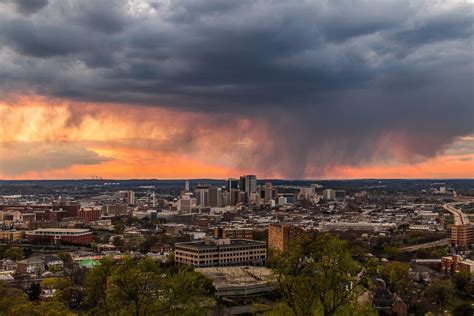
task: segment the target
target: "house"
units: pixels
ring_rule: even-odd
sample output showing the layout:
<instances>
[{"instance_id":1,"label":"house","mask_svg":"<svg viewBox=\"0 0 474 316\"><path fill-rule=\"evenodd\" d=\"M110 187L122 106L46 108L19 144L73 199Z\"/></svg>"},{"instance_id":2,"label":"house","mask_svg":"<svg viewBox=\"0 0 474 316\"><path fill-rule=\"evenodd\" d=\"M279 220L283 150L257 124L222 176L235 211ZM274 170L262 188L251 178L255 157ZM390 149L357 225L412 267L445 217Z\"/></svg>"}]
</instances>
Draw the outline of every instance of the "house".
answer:
<instances>
[{"instance_id":1,"label":"house","mask_svg":"<svg viewBox=\"0 0 474 316\"><path fill-rule=\"evenodd\" d=\"M36 274L40 274L44 272L45 270L45 263L44 258L39 256L34 256L36 257L32 257L19 261L17 261L17 273Z\"/></svg>"},{"instance_id":2,"label":"house","mask_svg":"<svg viewBox=\"0 0 474 316\"><path fill-rule=\"evenodd\" d=\"M374 292L373 297L373 304L375 308L379 315L390 316L408 316L408 309L406 304L401 297L396 294L392 294L390 290L386 285L385 280L377 278L375 281L377 286Z\"/></svg>"},{"instance_id":3,"label":"house","mask_svg":"<svg viewBox=\"0 0 474 316\"><path fill-rule=\"evenodd\" d=\"M59 257L49 255L51 256L46 256L44 257L45 267L49 270L60 270L64 268L64 263Z\"/></svg>"}]
</instances>

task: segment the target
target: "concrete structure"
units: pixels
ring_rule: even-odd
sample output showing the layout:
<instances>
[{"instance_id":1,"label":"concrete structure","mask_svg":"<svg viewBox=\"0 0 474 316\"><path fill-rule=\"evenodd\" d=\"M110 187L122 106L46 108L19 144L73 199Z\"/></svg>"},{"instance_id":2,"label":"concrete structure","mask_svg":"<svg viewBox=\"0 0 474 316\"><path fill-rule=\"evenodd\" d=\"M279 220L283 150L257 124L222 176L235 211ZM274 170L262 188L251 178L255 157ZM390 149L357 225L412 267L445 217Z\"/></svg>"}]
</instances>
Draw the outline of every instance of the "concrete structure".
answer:
<instances>
[{"instance_id":1,"label":"concrete structure","mask_svg":"<svg viewBox=\"0 0 474 316\"><path fill-rule=\"evenodd\" d=\"M92 241L92 232L88 229L79 229L57 228L40 228L33 231L26 232L26 236L30 243L47 244L56 244L59 242L64 242L76 244L90 244Z\"/></svg>"},{"instance_id":2,"label":"concrete structure","mask_svg":"<svg viewBox=\"0 0 474 316\"><path fill-rule=\"evenodd\" d=\"M267 248L265 242L257 241L246 239L209 239L203 241L175 243L175 261L180 264L185 264L197 267L243 266L246 265L265 266L267 256L266 252Z\"/></svg>"},{"instance_id":3,"label":"concrete structure","mask_svg":"<svg viewBox=\"0 0 474 316\"><path fill-rule=\"evenodd\" d=\"M216 297L243 297L260 295L279 289L271 270L263 267L224 267L220 268L208 267L206 268L198 268L195 270L203 274L213 282Z\"/></svg>"}]
</instances>

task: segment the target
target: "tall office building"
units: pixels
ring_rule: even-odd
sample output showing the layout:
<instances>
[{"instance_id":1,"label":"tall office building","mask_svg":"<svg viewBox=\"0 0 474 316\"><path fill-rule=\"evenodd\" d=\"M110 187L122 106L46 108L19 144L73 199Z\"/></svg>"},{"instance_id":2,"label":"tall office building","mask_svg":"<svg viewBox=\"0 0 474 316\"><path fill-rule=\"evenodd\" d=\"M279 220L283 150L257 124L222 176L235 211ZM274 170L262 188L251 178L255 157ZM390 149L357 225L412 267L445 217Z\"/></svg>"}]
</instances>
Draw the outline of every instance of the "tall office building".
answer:
<instances>
[{"instance_id":1,"label":"tall office building","mask_svg":"<svg viewBox=\"0 0 474 316\"><path fill-rule=\"evenodd\" d=\"M226 191L230 192L233 189L238 189L239 187L239 180L234 178L229 178L226 182Z\"/></svg>"},{"instance_id":2,"label":"tall office building","mask_svg":"<svg viewBox=\"0 0 474 316\"><path fill-rule=\"evenodd\" d=\"M135 193L132 191L127 191L126 195L127 201L128 204L131 205L135 205Z\"/></svg>"},{"instance_id":3,"label":"tall office building","mask_svg":"<svg viewBox=\"0 0 474 316\"><path fill-rule=\"evenodd\" d=\"M196 205L199 206L209 206L209 185L203 184L199 184L198 186L197 184L195 191L196 201Z\"/></svg>"},{"instance_id":4,"label":"tall office building","mask_svg":"<svg viewBox=\"0 0 474 316\"><path fill-rule=\"evenodd\" d=\"M275 191L273 188L272 183L268 182L266 182L264 188L263 193L264 191L264 203L266 204L270 202L274 197L275 193Z\"/></svg>"},{"instance_id":5,"label":"tall office building","mask_svg":"<svg viewBox=\"0 0 474 316\"><path fill-rule=\"evenodd\" d=\"M255 175L246 175L240 177L240 191L246 192L247 198L249 201L252 194L257 192L257 179Z\"/></svg>"},{"instance_id":6,"label":"tall office building","mask_svg":"<svg viewBox=\"0 0 474 316\"><path fill-rule=\"evenodd\" d=\"M346 197L346 192L343 190L336 190L335 193L335 200L341 202L345 201Z\"/></svg>"},{"instance_id":7,"label":"tall office building","mask_svg":"<svg viewBox=\"0 0 474 316\"><path fill-rule=\"evenodd\" d=\"M190 184L189 180L185 180L185 192L189 192L190 190Z\"/></svg>"},{"instance_id":8,"label":"tall office building","mask_svg":"<svg viewBox=\"0 0 474 316\"><path fill-rule=\"evenodd\" d=\"M331 189L325 189L323 192L323 199L329 201L335 200L335 190Z\"/></svg>"},{"instance_id":9,"label":"tall office building","mask_svg":"<svg viewBox=\"0 0 474 316\"><path fill-rule=\"evenodd\" d=\"M240 200L240 190L238 189L231 189L230 194L230 205L236 205Z\"/></svg>"},{"instance_id":10,"label":"tall office building","mask_svg":"<svg viewBox=\"0 0 474 316\"><path fill-rule=\"evenodd\" d=\"M219 187L211 187L207 190L209 190L209 206L212 207L221 207L222 205L222 189Z\"/></svg>"}]
</instances>

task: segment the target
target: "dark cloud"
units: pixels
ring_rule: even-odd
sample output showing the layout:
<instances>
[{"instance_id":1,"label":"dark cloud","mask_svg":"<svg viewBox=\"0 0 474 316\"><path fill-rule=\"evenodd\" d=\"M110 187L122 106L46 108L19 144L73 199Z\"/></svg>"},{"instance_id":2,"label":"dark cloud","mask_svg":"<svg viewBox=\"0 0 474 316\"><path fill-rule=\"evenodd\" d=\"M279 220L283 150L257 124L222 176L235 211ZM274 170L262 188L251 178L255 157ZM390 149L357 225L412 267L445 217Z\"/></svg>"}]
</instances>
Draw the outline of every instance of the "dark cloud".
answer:
<instances>
[{"instance_id":1,"label":"dark cloud","mask_svg":"<svg viewBox=\"0 0 474 316\"><path fill-rule=\"evenodd\" d=\"M473 6L467 2L397 1L374 2L337 0L329 1L197 1L100 1L61 1L57 0L30 17L18 16L4 8L0 13L0 90L33 90L40 94L97 102L114 102L152 106L163 106L191 111L251 118L268 129L270 140L259 139L262 151L246 152L251 159L242 160L256 168L267 168L294 177L303 175L308 167L319 166L322 173L336 164L356 165L382 159L419 160L438 154L457 138L474 132L472 32Z\"/></svg>"},{"instance_id":2,"label":"dark cloud","mask_svg":"<svg viewBox=\"0 0 474 316\"><path fill-rule=\"evenodd\" d=\"M2 0L0 2L13 4L18 12L22 14L29 15L37 12L43 8L48 5L48 0Z\"/></svg>"},{"instance_id":3,"label":"dark cloud","mask_svg":"<svg viewBox=\"0 0 474 316\"><path fill-rule=\"evenodd\" d=\"M89 150L82 146L77 144L65 142L2 142L2 154L0 157L0 173L4 176L15 176L19 174L24 174L30 172L42 172L70 167L76 165L90 165L102 163L110 160L110 158L99 156L96 152Z\"/></svg>"}]
</instances>

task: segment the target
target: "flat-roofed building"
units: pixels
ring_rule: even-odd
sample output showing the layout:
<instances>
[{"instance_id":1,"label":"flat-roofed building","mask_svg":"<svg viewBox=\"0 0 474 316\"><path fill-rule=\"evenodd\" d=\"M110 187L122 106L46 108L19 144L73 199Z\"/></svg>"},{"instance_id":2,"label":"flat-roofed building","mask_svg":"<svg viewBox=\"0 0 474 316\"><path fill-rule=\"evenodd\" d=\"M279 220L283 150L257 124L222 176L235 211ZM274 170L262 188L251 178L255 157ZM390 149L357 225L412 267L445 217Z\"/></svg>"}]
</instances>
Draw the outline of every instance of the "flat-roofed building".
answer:
<instances>
[{"instance_id":1,"label":"flat-roofed building","mask_svg":"<svg viewBox=\"0 0 474 316\"><path fill-rule=\"evenodd\" d=\"M303 230L297 227L285 224L270 224L268 228L268 249L274 250L282 252L287 251L291 240L303 235Z\"/></svg>"},{"instance_id":2,"label":"flat-roofed building","mask_svg":"<svg viewBox=\"0 0 474 316\"><path fill-rule=\"evenodd\" d=\"M253 237L253 229L249 228L224 227L215 227L213 233L215 239L219 238L240 239L252 239Z\"/></svg>"},{"instance_id":3,"label":"flat-roofed building","mask_svg":"<svg viewBox=\"0 0 474 316\"><path fill-rule=\"evenodd\" d=\"M460 225L451 225L449 231L450 244L453 246L460 247L467 247L473 243L474 243L474 225L468 224L462 224Z\"/></svg>"},{"instance_id":4,"label":"flat-roofed building","mask_svg":"<svg viewBox=\"0 0 474 316\"><path fill-rule=\"evenodd\" d=\"M474 261L469 259L464 259L460 256L458 255L454 255L452 256L442 257L441 262L442 271L448 274L455 274L461 272L474 273Z\"/></svg>"},{"instance_id":5,"label":"flat-roofed building","mask_svg":"<svg viewBox=\"0 0 474 316\"><path fill-rule=\"evenodd\" d=\"M92 242L92 232L88 229L80 229L58 228L40 228L33 231L26 232L26 236L30 243L47 244L56 244L60 242L64 242L76 244L88 244Z\"/></svg>"},{"instance_id":6,"label":"flat-roofed building","mask_svg":"<svg viewBox=\"0 0 474 316\"><path fill-rule=\"evenodd\" d=\"M202 241L175 243L175 261L180 264L191 265L197 267L241 266L265 266L267 255L267 247L265 242L246 239L211 239L209 238Z\"/></svg>"},{"instance_id":7,"label":"flat-roofed building","mask_svg":"<svg viewBox=\"0 0 474 316\"><path fill-rule=\"evenodd\" d=\"M17 241L23 238L24 236L24 231L10 230L2 230L4 231L0 231L0 241L8 243Z\"/></svg>"}]
</instances>

